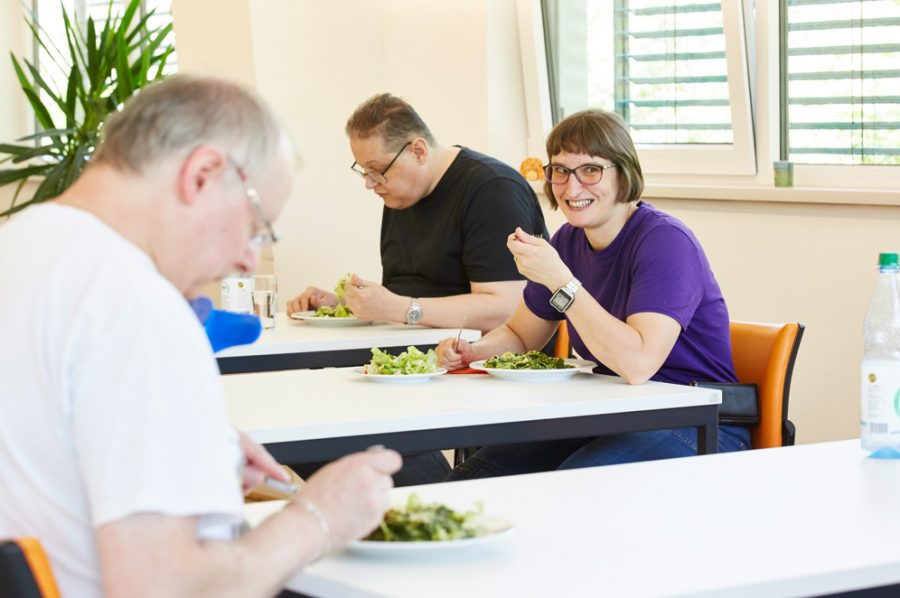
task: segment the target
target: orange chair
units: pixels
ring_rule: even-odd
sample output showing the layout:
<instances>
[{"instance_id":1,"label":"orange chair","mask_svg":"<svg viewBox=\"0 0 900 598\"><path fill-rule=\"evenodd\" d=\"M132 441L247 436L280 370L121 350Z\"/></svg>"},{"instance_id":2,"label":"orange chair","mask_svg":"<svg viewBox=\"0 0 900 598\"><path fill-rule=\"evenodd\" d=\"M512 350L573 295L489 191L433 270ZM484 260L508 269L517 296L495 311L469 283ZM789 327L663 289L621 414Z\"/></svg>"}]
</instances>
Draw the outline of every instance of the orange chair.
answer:
<instances>
[{"instance_id":1,"label":"orange chair","mask_svg":"<svg viewBox=\"0 0 900 598\"><path fill-rule=\"evenodd\" d=\"M767 448L793 445L795 441L795 426L788 418L790 384L797 352L805 327L800 323L770 324L732 321L730 327L733 359L739 383L757 384L760 419L759 425L751 428L752 448Z\"/></svg>"},{"instance_id":2,"label":"orange chair","mask_svg":"<svg viewBox=\"0 0 900 598\"><path fill-rule=\"evenodd\" d=\"M571 356L571 347L566 320L562 320L559 324L555 341L553 355L556 357L566 359Z\"/></svg>"},{"instance_id":3,"label":"orange chair","mask_svg":"<svg viewBox=\"0 0 900 598\"><path fill-rule=\"evenodd\" d=\"M12 540L0 540L0 598L59 598L60 594L47 557L39 541L35 538L20 538Z\"/></svg>"}]
</instances>

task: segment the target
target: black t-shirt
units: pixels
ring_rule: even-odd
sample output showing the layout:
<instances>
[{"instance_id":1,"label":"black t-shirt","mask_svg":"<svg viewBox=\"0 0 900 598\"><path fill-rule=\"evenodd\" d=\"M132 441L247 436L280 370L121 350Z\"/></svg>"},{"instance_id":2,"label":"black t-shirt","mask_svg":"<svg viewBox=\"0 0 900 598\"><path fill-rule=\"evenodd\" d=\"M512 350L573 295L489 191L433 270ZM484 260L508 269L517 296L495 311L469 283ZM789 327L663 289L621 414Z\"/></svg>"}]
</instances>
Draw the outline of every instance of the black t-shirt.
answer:
<instances>
[{"instance_id":1,"label":"black t-shirt","mask_svg":"<svg viewBox=\"0 0 900 598\"><path fill-rule=\"evenodd\" d=\"M384 286L400 295L419 297L439 297L471 293L470 283L522 280L506 244L507 238L518 226L528 233L542 233L545 239L549 238L541 209L534 191L519 173L500 161L466 148L462 148L433 191L414 205L401 210L384 207L381 234L381 254Z\"/></svg>"}]
</instances>

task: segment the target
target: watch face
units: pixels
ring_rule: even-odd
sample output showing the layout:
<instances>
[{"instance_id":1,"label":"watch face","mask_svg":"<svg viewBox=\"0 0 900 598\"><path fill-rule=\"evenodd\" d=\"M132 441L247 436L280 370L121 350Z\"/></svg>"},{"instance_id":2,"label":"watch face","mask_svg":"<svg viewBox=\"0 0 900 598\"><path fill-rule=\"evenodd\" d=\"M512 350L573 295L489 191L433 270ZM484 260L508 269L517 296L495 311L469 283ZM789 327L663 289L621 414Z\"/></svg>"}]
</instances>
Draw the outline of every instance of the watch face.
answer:
<instances>
[{"instance_id":1,"label":"watch face","mask_svg":"<svg viewBox=\"0 0 900 598\"><path fill-rule=\"evenodd\" d=\"M557 311L564 312L569 307L572 302L572 297L567 294L563 289L560 289L551 296L550 303Z\"/></svg>"},{"instance_id":2,"label":"watch face","mask_svg":"<svg viewBox=\"0 0 900 598\"><path fill-rule=\"evenodd\" d=\"M407 323L412 324L416 324L420 321L422 314L421 308L417 306L412 306L408 311L406 317Z\"/></svg>"}]
</instances>

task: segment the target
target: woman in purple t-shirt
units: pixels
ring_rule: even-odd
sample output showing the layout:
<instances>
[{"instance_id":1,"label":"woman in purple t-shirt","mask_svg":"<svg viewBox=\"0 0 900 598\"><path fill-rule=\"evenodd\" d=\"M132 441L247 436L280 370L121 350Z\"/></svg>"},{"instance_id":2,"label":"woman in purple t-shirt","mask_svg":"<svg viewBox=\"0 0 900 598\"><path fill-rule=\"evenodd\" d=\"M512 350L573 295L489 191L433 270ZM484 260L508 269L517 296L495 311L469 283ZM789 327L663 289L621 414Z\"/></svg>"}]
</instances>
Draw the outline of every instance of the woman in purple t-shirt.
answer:
<instances>
[{"instance_id":1,"label":"woman in purple t-shirt","mask_svg":"<svg viewBox=\"0 0 900 598\"><path fill-rule=\"evenodd\" d=\"M554 209L560 208L568 221L547 243L518 228L506 242L521 273L529 279L521 304L507 323L473 344L447 339L438 347L442 365L451 369L507 351L521 352L544 346L562 319L568 322L573 349L582 357L599 363L596 372L617 375L632 385L651 380L682 384L693 381L736 382L729 337L729 318L724 299L699 242L684 224L641 200L643 177L637 154L627 128L616 114L592 109L568 116L552 130L547 140L546 195ZM482 448L454 471L450 480L648 460L697 454L696 429L685 428L570 440ZM741 427L719 426L719 452L749 449L749 429Z\"/></svg>"}]
</instances>

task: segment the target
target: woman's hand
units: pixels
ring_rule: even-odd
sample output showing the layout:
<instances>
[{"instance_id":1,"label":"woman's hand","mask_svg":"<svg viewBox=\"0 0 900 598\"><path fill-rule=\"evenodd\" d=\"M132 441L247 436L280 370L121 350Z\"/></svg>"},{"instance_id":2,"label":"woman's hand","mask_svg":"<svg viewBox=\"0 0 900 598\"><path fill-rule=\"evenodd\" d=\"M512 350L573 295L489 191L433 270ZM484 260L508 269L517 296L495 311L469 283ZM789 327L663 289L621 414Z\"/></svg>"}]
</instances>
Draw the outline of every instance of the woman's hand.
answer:
<instances>
[{"instance_id":1,"label":"woman's hand","mask_svg":"<svg viewBox=\"0 0 900 598\"><path fill-rule=\"evenodd\" d=\"M452 370L460 369L468 366L470 362L475 360L475 352L473 344L456 337L444 339L438 344L436 351L440 366Z\"/></svg>"},{"instance_id":2,"label":"woman's hand","mask_svg":"<svg viewBox=\"0 0 900 598\"><path fill-rule=\"evenodd\" d=\"M528 279L544 286L553 292L568 283L574 277L571 271L564 263L555 249L545 240L531 236L520 228L516 228L515 232L508 237L507 246L514 258L519 272Z\"/></svg>"}]
</instances>

